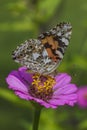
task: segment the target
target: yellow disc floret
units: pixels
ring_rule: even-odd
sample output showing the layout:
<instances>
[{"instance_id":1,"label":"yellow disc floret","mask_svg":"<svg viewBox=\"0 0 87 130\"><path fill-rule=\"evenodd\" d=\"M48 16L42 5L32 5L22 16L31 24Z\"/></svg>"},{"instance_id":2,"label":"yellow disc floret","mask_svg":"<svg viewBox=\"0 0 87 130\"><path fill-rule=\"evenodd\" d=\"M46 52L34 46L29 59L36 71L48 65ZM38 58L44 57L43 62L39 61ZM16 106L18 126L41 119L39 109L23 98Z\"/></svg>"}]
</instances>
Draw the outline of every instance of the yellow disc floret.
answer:
<instances>
[{"instance_id":1,"label":"yellow disc floret","mask_svg":"<svg viewBox=\"0 0 87 130\"><path fill-rule=\"evenodd\" d=\"M30 88L30 92L32 96L45 100L50 99L53 93L53 87L55 83L55 80L52 76L42 75L36 73L36 74L33 75L33 80L32 84Z\"/></svg>"}]
</instances>

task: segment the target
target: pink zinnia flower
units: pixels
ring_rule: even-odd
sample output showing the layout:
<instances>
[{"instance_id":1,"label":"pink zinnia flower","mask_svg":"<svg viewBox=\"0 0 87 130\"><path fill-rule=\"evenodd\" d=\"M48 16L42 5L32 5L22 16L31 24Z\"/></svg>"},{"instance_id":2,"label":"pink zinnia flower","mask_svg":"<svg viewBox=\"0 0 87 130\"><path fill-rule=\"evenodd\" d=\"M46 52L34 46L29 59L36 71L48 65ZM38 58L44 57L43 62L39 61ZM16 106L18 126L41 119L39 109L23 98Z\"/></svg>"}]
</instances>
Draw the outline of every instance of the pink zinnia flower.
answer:
<instances>
[{"instance_id":1,"label":"pink zinnia flower","mask_svg":"<svg viewBox=\"0 0 87 130\"><path fill-rule=\"evenodd\" d=\"M80 87L78 90L78 94L77 92L78 96L78 105L83 108L87 107L87 86L82 86L84 87Z\"/></svg>"},{"instance_id":2,"label":"pink zinnia flower","mask_svg":"<svg viewBox=\"0 0 87 130\"><path fill-rule=\"evenodd\" d=\"M68 74L64 73L61 73L57 75L54 77L50 76L46 76L37 74L33 74L29 73L25 67L20 67L18 71L12 71L8 76L6 79L7 82L9 86L9 88L14 90L16 95L17 95L21 98L27 100L32 100L47 108L57 108L59 106L67 104L71 106L73 106L77 101L77 88L75 84L69 83L71 82L71 78Z\"/></svg>"}]
</instances>

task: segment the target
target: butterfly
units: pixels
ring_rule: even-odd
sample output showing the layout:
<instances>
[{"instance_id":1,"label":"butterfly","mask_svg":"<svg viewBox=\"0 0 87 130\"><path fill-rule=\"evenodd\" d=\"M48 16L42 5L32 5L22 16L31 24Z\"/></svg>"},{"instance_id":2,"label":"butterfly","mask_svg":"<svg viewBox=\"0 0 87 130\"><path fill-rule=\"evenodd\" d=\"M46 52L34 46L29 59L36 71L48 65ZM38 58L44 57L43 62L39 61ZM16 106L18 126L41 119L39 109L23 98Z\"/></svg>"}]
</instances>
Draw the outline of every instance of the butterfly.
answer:
<instances>
[{"instance_id":1,"label":"butterfly","mask_svg":"<svg viewBox=\"0 0 87 130\"><path fill-rule=\"evenodd\" d=\"M35 73L45 74L46 75L51 73L55 71L59 65L62 60L66 49L69 44L69 43L71 36L72 31L72 27L70 23L65 23L64 22L57 24L55 27L46 32L40 34L37 39L31 39L27 40L23 43L18 46L17 47L13 53L12 52L12 57L14 61L19 63L23 66L25 66L30 70Z\"/></svg>"}]
</instances>

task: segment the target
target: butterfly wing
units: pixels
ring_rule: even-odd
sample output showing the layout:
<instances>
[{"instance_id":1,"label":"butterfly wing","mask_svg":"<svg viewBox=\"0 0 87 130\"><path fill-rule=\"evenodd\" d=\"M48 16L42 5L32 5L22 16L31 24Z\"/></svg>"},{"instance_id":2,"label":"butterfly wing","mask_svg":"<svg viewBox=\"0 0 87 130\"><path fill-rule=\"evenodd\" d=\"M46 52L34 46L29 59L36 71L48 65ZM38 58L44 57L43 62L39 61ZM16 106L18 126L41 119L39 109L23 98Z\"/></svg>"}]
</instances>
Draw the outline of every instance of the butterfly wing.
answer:
<instances>
[{"instance_id":1,"label":"butterfly wing","mask_svg":"<svg viewBox=\"0 0 87 130\"><path fill-rule=\"evenodd\" d=\"M39 35L38 39L34 39L26 40L24 43L17 47L17 49L12 53L12 57L15 61L16 62L20 63L23 66L25 66L33 72L37 72L41 74L48 74L53 72L58 66L63 57L65 50L69 43L72 28L70 24L66 23L61 23L55 27L47 32L40 35Z\"/></svg>"},{"instance_id":2,"label":"butterfly wing","mask_svg":"<svg viewBox=\"0 0 87 130\"><path fill-rule=\"evenodd\" d=\"M53 61L58 63L61 59L62 60L64 54L67 47L69 43L72 31L72 27L70 23L61 23L59 24L55 27L49 31L41 34L39 35L38 39L41 40L41 41L45 48L48 54L48 55Z\"/></svg>"}]
</instances>

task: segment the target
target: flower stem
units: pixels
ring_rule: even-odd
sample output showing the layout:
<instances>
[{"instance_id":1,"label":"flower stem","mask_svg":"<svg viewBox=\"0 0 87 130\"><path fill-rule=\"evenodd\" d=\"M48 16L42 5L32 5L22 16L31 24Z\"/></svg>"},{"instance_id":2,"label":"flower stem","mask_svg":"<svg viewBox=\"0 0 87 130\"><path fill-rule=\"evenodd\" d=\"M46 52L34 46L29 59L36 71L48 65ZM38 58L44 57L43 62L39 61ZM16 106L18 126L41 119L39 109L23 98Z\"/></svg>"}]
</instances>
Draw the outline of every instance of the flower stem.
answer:
<instances>
[{"instance_id":1,"label":"flower stem","mask_svg":"<svg viewBox=\"0 0 87 130\"><path fill-rule=\"evenodd\" d=\"M33 129L31 130L38 130L39 122L41 110L41 108L37 107L39 108L35 107L35 110L33 123Z\"/></svg>"}]
</instances>

